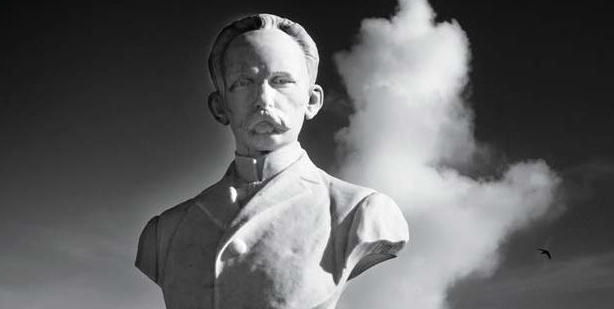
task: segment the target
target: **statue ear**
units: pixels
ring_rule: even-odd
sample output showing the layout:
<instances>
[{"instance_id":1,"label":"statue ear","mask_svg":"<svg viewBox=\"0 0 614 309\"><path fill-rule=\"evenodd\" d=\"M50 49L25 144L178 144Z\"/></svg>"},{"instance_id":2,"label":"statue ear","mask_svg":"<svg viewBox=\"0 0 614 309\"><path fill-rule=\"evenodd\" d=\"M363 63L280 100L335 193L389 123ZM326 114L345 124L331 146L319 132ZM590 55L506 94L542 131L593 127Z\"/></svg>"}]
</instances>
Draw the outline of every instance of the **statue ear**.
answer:
<instances>
[{"instance_id":1,"label":"statue ear","mask_svg":"<svg viewBox=\"0 0 614 309\"><path fill-rule=\"evenodd\" d=\"M217 121L223 125L228 125L229 121L228 117L224 108L223 100L218 90L210 94L208 98L208 105L209 109L213 116Z\"/></svg>"},{"instance_id":2,"label":"statue ear","mask_svg":"<svg viewBox=\"0 0 614 309\"><path fill-rule=\"evenodd\" d=\"M315 117L323 105L324 96L322 87L316 84L314 84L311 90L308 103L306 107L305 119L309 120Z\"/></svg>"}]
</instances>

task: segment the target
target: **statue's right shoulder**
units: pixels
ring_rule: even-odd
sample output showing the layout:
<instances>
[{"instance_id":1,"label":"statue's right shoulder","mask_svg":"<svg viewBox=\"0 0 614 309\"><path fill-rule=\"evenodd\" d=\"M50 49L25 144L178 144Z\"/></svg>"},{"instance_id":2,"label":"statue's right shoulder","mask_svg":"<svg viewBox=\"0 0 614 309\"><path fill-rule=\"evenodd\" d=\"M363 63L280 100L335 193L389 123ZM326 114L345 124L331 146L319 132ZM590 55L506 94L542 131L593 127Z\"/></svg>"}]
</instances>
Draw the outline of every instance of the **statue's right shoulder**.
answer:
<instances>
[{"instance_id":1,"label":"statue's right shoulder","mask_svg":"<svg viewBox=\"0 0 614 309\"><path fill-rule=\"evenodd\" d=\"M174 225L173 222L178 223L186 212L186 211L193 203L193 198L183 202L162 212L159 216L159 225L158 229L163 228L161 229L166 229L169 224Z\"/></svg>"},{"instance_id":2,"label":"statue's right shoulder","mask_svg":"<svg viewBox=\"0 0 614 309\"><path fill-rule=\"evenodd\" d=\"M140 235L138 243L138 247L135 262L135 266L149 278L156 283L158 282L157 269L157 228L159 220L159 216L155 216L148 221Z\"/></svg>"},{"instance_id":3,"label":"statue's right shoulder","mask_svg":"<svg viewBox=\"0 0 614 309\"><path fill-rule=\"evenodd\" d=\"M169 236L172 234L186 213L188 209L194 205L196 200L202 200L215 199L223 189L227 187L228 179L224 177L216 183L210 186L194 197L164 211L159 216L158 230L162 233Z\"/></svg>"},{"instance_id":4,"label":"statue's right shoulder","mask_svg":"<svg viewBox=\"0 0 614 309\"><path fill-rule=\"evenodd\" d=\"M150 219L144 228L139 238L138 248L135 262L135 266L156 283L160 284L163 276L163 266L168 250L169 245L175 232L190 208L195 204L195 199L205 199L216 194L218 187L223 186L224 178L217 183L211 186L196 196L166 210Z\"/></svg>"},{"instance_id":5,"label":"statue's right shoulder","mask_svg":"<svg viewBox=\"0 0 614 309\"><path fill-rule=\"evenodd\" d=\"M137 252L135 262L135 266L148 277L153 281L160 284L160 261L163 261L165 252L172 235L182 219L188 207L193 203L189 200L166 210L159 215L155 216L149 220L143 229L139 238Z\"/></svg>"}]
</instances>

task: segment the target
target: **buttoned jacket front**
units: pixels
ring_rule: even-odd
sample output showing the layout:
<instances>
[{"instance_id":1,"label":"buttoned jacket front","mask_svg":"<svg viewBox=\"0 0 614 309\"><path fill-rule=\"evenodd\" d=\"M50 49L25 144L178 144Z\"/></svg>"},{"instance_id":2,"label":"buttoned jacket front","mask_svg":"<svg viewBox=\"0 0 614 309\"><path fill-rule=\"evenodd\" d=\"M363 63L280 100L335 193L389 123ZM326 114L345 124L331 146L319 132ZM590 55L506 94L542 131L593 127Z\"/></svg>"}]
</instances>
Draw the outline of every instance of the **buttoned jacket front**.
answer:
<instances>
[{"instance_id":1,"label":"buttoned jacket front","mask_svg":"<svg viewBox=\"0 0 614 309\"><path fill-rule=\"evenodd\" d=\"M397 205L383 194L336 179L317 168L304 153L298 160L273 178L238 211L230 192L232 166L222 179L199 195L153 218L146 226L139 241L136 265L162 288L167 309L327 309L334 308L342 290L348 280L375 264L395 256L408 239L407 225Z\"/></svg>"}]
</instances>

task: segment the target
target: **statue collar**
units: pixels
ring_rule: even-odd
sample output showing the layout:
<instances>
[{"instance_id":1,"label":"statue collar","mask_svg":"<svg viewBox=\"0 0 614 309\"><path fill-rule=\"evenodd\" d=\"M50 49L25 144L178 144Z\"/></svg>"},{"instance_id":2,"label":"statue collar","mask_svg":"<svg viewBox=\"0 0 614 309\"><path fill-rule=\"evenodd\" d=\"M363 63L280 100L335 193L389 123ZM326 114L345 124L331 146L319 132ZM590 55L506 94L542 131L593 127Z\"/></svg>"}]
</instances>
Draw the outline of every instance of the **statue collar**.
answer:
<instances>
[{"instance_id":1,"label":"statue collar","mask_svg":"<svg viewBox=\"0 0 614 309\"><path fill-rule=\"evenodd\" d=\"M267 180L284 170L293 163L298 160L305 151L301 147L299 142L295 141L261 157L256 158L244 156L235 153L234 168L237 177L243 182L258 182Z\"/></svg>"}]
</instances>

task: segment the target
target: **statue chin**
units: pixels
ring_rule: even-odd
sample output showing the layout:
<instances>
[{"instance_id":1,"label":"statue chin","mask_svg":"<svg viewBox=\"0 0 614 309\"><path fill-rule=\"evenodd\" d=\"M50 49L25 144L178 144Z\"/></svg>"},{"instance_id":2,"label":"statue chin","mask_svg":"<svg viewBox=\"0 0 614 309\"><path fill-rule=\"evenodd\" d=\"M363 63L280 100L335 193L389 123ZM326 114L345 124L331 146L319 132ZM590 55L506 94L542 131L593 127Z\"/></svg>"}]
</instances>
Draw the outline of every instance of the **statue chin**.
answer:
<instances>
[{"instance_id":1,"label":"statue chin","mask_svg":"<svg viewBox=\"0 0 614 309\"><path fill-rule=\"evenodd\" d=\"M248 140L244 144L248 150L252 150L249 152L271 152L276 150L292 142L285 133L269 132L258 133L256 132L250 132L248 136Z\"/></svg>"}]
</instances>

